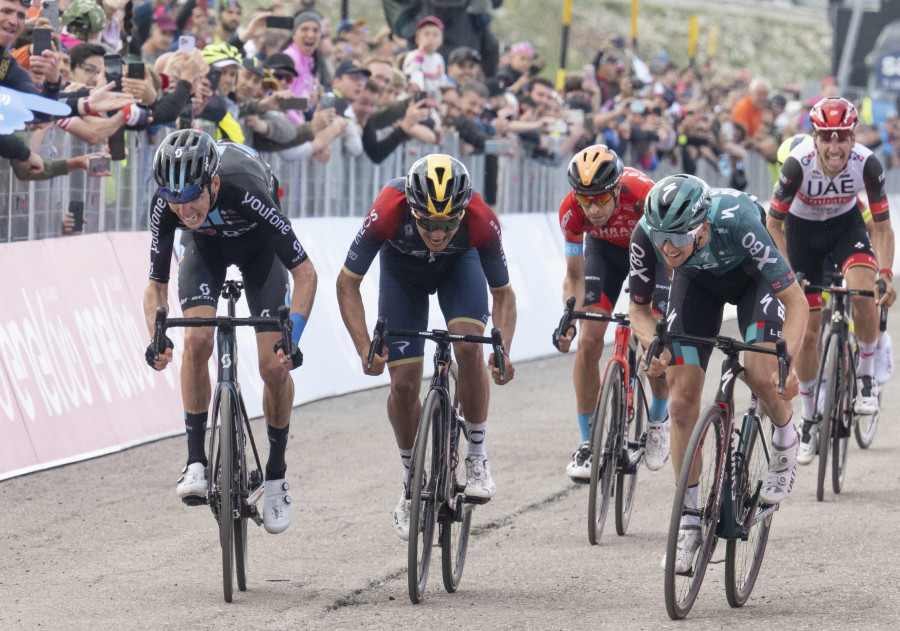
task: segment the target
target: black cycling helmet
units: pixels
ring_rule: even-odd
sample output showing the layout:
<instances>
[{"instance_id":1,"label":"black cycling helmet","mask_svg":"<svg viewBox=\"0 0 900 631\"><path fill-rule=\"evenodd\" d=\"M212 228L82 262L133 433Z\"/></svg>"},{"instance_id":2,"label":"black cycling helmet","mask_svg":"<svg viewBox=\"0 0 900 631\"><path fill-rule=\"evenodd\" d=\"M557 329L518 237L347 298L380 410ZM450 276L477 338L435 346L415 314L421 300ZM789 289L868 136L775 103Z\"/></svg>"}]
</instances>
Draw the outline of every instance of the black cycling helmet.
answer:
<instances>
[{"instance_id":1,"label":"black cycling helmet","mask_svg":"<svg viewBox=\"0 0 900 631\"><path fill-rule=\"evenodd\" d=\"M653 230L670 233L687 231L706 220L711 204L709 187L703 180L691 175L679 174L666 177L655 184L648 193L645 208L648 226Z\"/></svg>"},{"instance_id":2,"label":"black cycling helmet","mask_svg":"<svg viewBox=\"0 0 900 631\"><path fill-rule=\"evenodd\" d=\"M612 191L621 180L624 170L623 162L616 153L603 144L589 146L576 154L569 163L567 174L569 183L576 195L593 196Z\"/></svg>"},{"instance_id":3,"label":"black cycling helmet","mask_svg":"<svg viewBox=\"0 0 900 631\"><path fill-rule=\"evenodd\" d=\"M172 133L167 136L157 150L154 158L153 171L156 183L161 187L178 195L189 197L189 186L201 189L211 182L217 171L219 163L219 154L214 139L204 132L193 129L184 129Z\"/></svg>"},{"instance_id":4,"label":"black cycling helmet","mask_svg":"<svg viewBox=\"0 0 900 631\"><path fill-rule=\"evenodd\" d=\"M405 192L413 217L425 219L440 218L453 219L462 216L470 201L473 193L470 176L465 166L458 160L446 154L431 154L417 160L411 167L406 179Z\"/></svg>"}]
</instances>

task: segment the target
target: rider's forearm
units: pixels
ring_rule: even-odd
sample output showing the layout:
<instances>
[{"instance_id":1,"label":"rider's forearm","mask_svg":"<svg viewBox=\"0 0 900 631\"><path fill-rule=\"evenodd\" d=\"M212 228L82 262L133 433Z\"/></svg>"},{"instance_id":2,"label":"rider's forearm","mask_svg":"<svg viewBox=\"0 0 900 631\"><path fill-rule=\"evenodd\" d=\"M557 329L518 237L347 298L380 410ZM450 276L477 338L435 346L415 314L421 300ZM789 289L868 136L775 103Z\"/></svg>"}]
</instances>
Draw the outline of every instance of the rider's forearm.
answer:
<instances>
[{"instance_id":1,"label":"rider's forearm","mask_svg":"<svg viewBox=\"0 0 900 631\"><path fill-rule=\"evenodd\" d=\"M517 318L516 297L510 285L500 288L491 288L491 292L493 297L492 318L494 326L500 330L507 356L510 352L511 345L515 330Z\"/></svg>"},{"instance_id":2,"label":"rider's forearm","mask_svg":"<svg viewBox=\"0 0 900 631\"><path fill-rule=\"evenodd\" d=\"M873 222L872 231L872 244L875 256L878 262L878 269L892 269L894 257L894 235L892 227L889 221Z\"/></svg>"},{"instance_id":3,"label":"rider's forearm","mask_svg":"<svg viewBox=\"0 0 900 631\"><path fill-rule=\"evenodd\" d=\"M365 309L361 295L360 288L361 280L350 276L343 272L338 273L338 278L336 286L338 303L342 319L358 354L362 355L368 352L370 338L366 326Z\"/></svg>"},{"instance_id":4,"label":"rider's forearm","mask_svg":"<svg viewBox=\"0 0 900 631\"><path fill-rule=\"evenodd\" d=\"M306 259L303 263L290 270L294 282L294 286L291 301L291 312L301 314L307 319L309 318L313 304L315 296L317 284L317 273L311 259Z\"/></svg>"},{"instance_id":5,"label":"rider's forearm","mask_svg":"<svg viewBox=\"0 0 900 631\"><path fill-rule=\"evenodd\" d=\"M803 291L797 283L793 283L777 296L785 305L785 320L782 329L782 336L788 346L788 352L795 358L799 352L807 324L809 310L809 306Z\"/></svg>"},{"instance_id":6,"label":"rider's forearm","mask_svg":"<svg viewBox=\"0 0 900 631\"><path fill-rule=\"evenodd\" d=\"M157 307L163 306L168 313L168 304L167 299L168 285L150 281L145 289L143 299L143 308L148 329L151 336L155 333L155 321Z\"/></svg>"},{"instance_id":7,"label":"rider's forearm","mask_svg":"<svg viewBox=\"0 0 900 631\"><path fill-rule=\"evenodd\" d=\"M651 305L639 305L633 302L629 301L629 316L632 330L644 349L648 349L654 336L656 324L659 318L654 314Z\"/></svg>"},{"instance_id":8,"label":"rider's forearm","mask_svg":"<svg viewBox=\"0 0 900 631\"><path fill-rule=\"evenodd\" d=\"M766 227L776 246L783 256L787 259L786 239L784 229L784 221L768 216L766 219Z\"/></svg>"}]
</instances>

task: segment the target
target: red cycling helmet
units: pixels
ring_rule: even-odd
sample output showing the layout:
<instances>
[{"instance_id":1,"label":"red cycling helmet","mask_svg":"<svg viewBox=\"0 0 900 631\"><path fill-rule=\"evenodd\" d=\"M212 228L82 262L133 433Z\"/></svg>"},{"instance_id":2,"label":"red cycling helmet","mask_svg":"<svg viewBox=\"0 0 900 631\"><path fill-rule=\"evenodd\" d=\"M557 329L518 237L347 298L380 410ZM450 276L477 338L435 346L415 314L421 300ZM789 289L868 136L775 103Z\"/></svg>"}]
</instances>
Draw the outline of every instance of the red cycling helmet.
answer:
<instances>
[{"instance_id":1,"label":"red cycling helmet","mask_svg":"<svg viewBox=\"0 0 900 631\"><path fill-rule=\"evenodd\" d=\"M820 100L810 111L809 118L814 131L818 135L834 133L840 136L848 135L853 132L858 121L857 110L851 102L841 97L829 97Z\"/></svg>"}]
</instances>

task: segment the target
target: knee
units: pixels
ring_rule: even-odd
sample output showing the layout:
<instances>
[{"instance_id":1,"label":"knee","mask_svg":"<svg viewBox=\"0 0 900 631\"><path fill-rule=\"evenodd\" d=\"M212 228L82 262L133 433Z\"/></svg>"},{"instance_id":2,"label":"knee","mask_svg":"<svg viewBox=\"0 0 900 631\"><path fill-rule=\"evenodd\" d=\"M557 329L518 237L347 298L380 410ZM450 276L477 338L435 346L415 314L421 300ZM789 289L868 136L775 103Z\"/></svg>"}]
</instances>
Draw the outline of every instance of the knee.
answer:
<instances>
[{"instance_id":1,"label":"knee","mask_svg":"<svg viewBox=\"0 0 900 631\"><path fill-rule=\"evenodd\" d=\"M418 400L421 388L421 384L417 380L399 379L392 379L390 390L392 399L402 404L411 405L414 401Z\"/></svg>"},{"instance_id":2,"label":"knee","mask_svg":"<svg viewBox=\"0 0 900 631\"><path fill-rule=\"evenodd\" d=\"M259 366L260 376L266 386L270 387L277 387L284 383L289 377L289 371L281 365L273 353L271 359L262 360Z\"/></svg>"},{"instance_id":3,"label":"knee","mask_svg":"<svg viewBox=\"0 0 900 631\"><path fill-rule=\"evenodd\" d=\"M476 369L478 365L484 366L484 355L482 345L462 343L454 345L454 352L457 364L465 370L471 370Z\"/></svg>"},{"instance_id":4,"label":"knee","mask_svg":"<svg viewBox=\"0 0 900 631\"><path fill-rule=\"evenodd\" d=\"M601 356L604 348L604 332L598 332L592 327L584 327L581 338L578 342L577 353L582 355L589 362L597 362Z\"/></svg>"},{"instance_id":5,"label":"knee","mask_svg":"<svg viewBox=\"0 0 900 631\"><path fill-rule=\"evenodd\" d=\"M212 333L207 334L201 329L187 329L184 339L184 362L188 364L195 363L201 364L207 362L212 354L213 346L213 337Z\"/></svg>"}]
</instances>

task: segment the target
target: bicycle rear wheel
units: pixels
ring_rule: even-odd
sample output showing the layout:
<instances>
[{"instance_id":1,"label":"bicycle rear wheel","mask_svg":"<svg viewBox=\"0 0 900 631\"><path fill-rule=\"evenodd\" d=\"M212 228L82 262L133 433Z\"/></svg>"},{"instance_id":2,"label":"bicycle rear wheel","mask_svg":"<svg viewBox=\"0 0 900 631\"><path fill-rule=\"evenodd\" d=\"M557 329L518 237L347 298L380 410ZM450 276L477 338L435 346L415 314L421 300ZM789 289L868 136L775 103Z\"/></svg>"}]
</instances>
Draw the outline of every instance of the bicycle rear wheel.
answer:
<instances>
[{"instance_id":1,"label":"bicycle rear wheel","mask_svg":"<svg viewBox=\"0 0 900 631\"><path fill-rule=\"evenodd\" d=\"M832 488L835 494L840 494L845 476L850 437L853 421L853 404L856 394L856 380L851 370L849 353L845 351L841 356L843 361L841 366L842 376L842 386L840 394L839 408L833 422L832 435Z\"/></svg>"},{"instance_id":2,"label":"bicycle rear wheel","mask_svg":"<svg viewBox=\"0 0 900 631\"><path fill-rule=\"evenodd\" d=\"M612 491L617 458L617 437L624 423L623 415L624 409L622 398L622 368L618 363L612 362L608 366L595 413L591 423L591 445L592 455L588 510L588 536L591 544L596 545L601 538Z\"/></svg>"},{"instance_id":3,"label":"bicycle rear wheel","mask_svg":"<svg viewBox=\"0 0 900 631\"><path fill-rule=\"evenodd\" d=\"M408 587L410 600L415 604L421 601L427 581L437 514L438 489L437 470L438 456L435 436L439 434L444 412L443 408L444 402L438 390L431 389L426 396L413 450L410 465L412 476L409 482L411 493L410 518L410 536L408 546Z\"/></svg>"},{"instance_id":4,"label":"bicycle rear wheel","mask_svg":"<svg viewBox=\"0 0 900 631\"><path fill-rule=\"evenodd\" d=\"M647 412L644 389L645 383L643 377L634 381L632 397L632 409L626 412L623 442L621 456L623 468L616 472L615 506L616 528L617 534L621 536L626 533L630 520L634 504L634 498L637 486L637 478L640 462L636 460L637 453L640 449L640 439L644 429Z\"/></svg>"},{"instance_id":5,"label":"bicycle rear wheel","mask_svg":"<svg viewBox=\"0 0 900 631\"><path fill-rule=\"evenodd\" d=\"M769 467L769 457L765 438L771 435L770 420L764 415L745 415L741 432L741 444L736 456L735 477L733 482L736 520L747 527L747 538L728 539L726 549L726 597L730 606L739 607L745 604L753 588L759 572L765 551L772 521L772 512L770 508L760 506L758 500L764 478Z\"/></svg>"},{"instance_id":6,"label":"bicycle rear wheel","mask_svg":"<svg viewBox=\"0 0 900 631\"><path fill-rule=\"evenodd\" d=\"M458 400L457 385L457 367L454 361L450 369L450 389L454 411L451 415L451 423L455 423L455 436L451 438L450 468L451 492L454 497L454 506L458 509L452 521L444 521L440 527L440 542L442 550L442 573L444 587L449 594L455 592L459 584L464 567L474 505L464 502L465 479L458 483L457 476L458 466L464 459L468 450L468 443L464 415ZM455 519L459 515L463 516L461 520Z\"/></svg>"},{"instance_id":7,"label":"bicycle rear wheel","mask_svg":"<svg viewBox=\"0 0 900 631\"><path fill-rule=\"evenodd\" d=\"M690 611L695 601L717 541L716 534L724 476L725 444L724 428L725 422L725 411L717 405L712 405L703 412L694 428L683 461L675 494L667 538L664 579L666 608L669 615L673 620L683 619ZM699 545L688 571L676 572L677 549L682 518L686 516L699 520ZM687 509L684 504L686 496L693 485L697 486L697 508Z\"/></svg>"},{"instance_id":8,"label":"bicycle rear wheel","mask_svg":"<svg viewBox=\"0 0 900 631\"><path fill-rule=\"evenodd\" d=\"M237 485L234 495L238 504L235 508L237 513L243 513L243 504L249 496L249 477L246 454L247 441L246 432L246 420L242 412L243 406L239 404L234 406L234 434L236 442L234 453L236 467L235 472L235 480ZM248 554L247 541L248 528L247 517L240 515L234 519L235 567L239 591L246 591L247 565Z\"/></svg>"},{"instance_id":9,"label":"bicycle rear wheel","mask_svg":"<svg viewBox=\"0 0 900 631\"><path fill-rule=\"evenodd\" d=\"M216 474L219 490L218 494L220 507L219 513L220 541L222 552L222 570L224 598L226 602L232 602L234 569L234 514L233 495L234 477L233 472L234 458L233 419L234 407L230 391L222 391L219 403L218 416L218 442L218 466Z\"/></svg>"},{"instance_id":10,"label":"bicycle rear wheel","mask_svg":"<svg viewBox=\"0 0 900 631\"><path fill-rule=\"evenodd\" d=\"M821 373L822 377L826 380L824 408L818 431L818 469L816 497L818 501L823 501L828 465L829 452L831 447L835 421L841 413L843 384L845 377L842 372L841 349L840 337L836 332L828 335ZM819 396L823 395L820 390Z\"/></svg>"}]
</instances>

